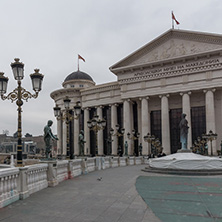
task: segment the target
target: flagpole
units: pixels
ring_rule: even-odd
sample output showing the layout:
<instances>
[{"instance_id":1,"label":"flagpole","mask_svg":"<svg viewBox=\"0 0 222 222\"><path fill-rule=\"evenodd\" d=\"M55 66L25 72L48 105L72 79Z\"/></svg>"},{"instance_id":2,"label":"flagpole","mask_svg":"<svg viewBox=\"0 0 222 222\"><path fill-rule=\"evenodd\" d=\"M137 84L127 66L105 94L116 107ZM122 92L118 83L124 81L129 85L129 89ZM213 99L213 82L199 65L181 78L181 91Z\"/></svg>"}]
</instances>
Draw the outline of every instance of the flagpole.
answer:
<instances>
[{"instance_id":1,"label":"flagpole","mask_svg":"<svg viewBox=\"0 0 222 222\"><path fill-rule=\"evenodd\" d=\"M78 72L79 70L79 55L78 57Z\"/></svg>"},{"instance_id":2,"label":"flagpole","mask_svg":"<svg viewBox=\"0 0 222 222\"><path fill-rule=\"evenodd\" d=\"M171 12L172 24L172 29L174 29L174 24L173 18L172 14L173 16L173 11Z\"/></svg>"}]
</instances>

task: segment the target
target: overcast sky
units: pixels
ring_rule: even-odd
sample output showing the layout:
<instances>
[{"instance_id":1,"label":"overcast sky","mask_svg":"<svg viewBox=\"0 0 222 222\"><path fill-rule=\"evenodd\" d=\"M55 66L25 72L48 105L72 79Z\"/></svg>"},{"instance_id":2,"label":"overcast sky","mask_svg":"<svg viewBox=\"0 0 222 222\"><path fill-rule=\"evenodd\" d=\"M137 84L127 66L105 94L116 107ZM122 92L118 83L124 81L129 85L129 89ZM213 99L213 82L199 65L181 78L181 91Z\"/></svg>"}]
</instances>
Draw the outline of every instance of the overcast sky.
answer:
<instances>
[{"instance_id":1,"label":"overcast sky","mask_svg":"<svg viewBox=\"0 0 222 222\"><path fill-rule=\"evenodd\" d=\"M171 28L171 13L173 9L176 19L180 22L179 29L222 34L222 0L216 0L96 0L0 0L0 70L9 78L7 94L18 86L12 75L10 64L17 56L25 65L25 77L21 85L27 90L32 91L29 74L33 73L33 68L39 68L44 75L43 88L37 99L32 99L23 105L22 121L23 135L29 133L37 136L43 134L43 129L49 119L54 121L53 130L56 134L56 122L53 112L54 103L50 96L51 92L62 87L62 83L67 75L77 70L77 55L80 54L87 62L80 61L80 70L89 74L97 84L116 81L116 76L109 71L109 67ZM17 105L8 100L4 101L0 100L0 135L4 130L8 130L10 135L17 131Z\"/></svg>"}]
</instances>

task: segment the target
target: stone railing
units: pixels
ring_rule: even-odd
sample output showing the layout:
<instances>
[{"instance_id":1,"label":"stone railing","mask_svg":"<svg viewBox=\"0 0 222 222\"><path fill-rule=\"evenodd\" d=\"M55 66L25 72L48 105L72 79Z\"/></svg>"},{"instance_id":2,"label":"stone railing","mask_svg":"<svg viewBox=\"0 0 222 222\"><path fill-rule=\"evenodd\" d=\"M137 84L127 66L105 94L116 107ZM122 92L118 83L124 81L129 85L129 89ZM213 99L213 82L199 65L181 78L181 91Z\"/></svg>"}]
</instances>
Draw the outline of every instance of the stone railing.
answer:
<instances>
[{"instance_id":1,"label":"stone railing","mask_svg":"<svg viewBox=\"0 0 222 222\"><path fill-rule=\"evenodd\" d=\"M95 157L93 158L88 158L85 160L86 162L87 171L88 173L94 171L95 171L96 167L96 158Z\"/></svg>"},{"instance_id":2,"label":"stone railing","mask_svg":"<svg viewBox=\"0 0 222 222\"><path fill-rule=\"evenodd\" d=\"M111 157L100 157L86 158L70 160L61 160L43 161L38 164L23 167L15 168L16 167L10 168L11 167L6 168L5 166L0 168L0 208L4 207L20 199L24 199L28 197L32 194L48 187L52 187L65 180L69 179L98 170L103 170L108 168L121 167L127 166L147 163L148 161L146 157Z\"/></svg>"},{"instance_id":3,"label":"stone railing","mask_svg":"<svg viewBox=\"0 0 222 222\"><path fill-rule=\"evenodd\" d=\"M79 176L82 174L83 174L83 170L82 163L85 162L84 160L80 159L74 159L76 160L69 161L69 179Z\"/></svg>"},{"instance_id":4,"label":"stone railing","mask_svg":"<svg viewBox=\"0 0 222 222\"><path fill-rule=\"evenodd\" d=\"M32 165L28 167L27 168L27 181L28 191L29 195L36 192L41 190L47 187L48 187L47 172L48 168L48 164L35 164L37 165ZM26 168L25 166L24 168Z\"/></svg>"},{"instance_id":5,"label":"stone railing","mask_svg":"<svg viewBox=\"0 0 222 222\"><path fill-rule=\"evenodd\" d=\"M0 208L4 207L18 200L19 200L19 185L18 183L19 171L20 173L19 168L6 168L4 169L0 169Z\"/></svg>"},{"instance_id":6,"label":"stone railing","mask_svg":"<svg viewBox=\"0 0 222 222\"><path fill-rule=\"evenodd\" d=\"M68 179L69 177L68 161L64 160L60 160L62 161L57 161L57 180L59 183L63 181Z\"/></svg>"},{"instance_id":7,"label":"stone railing","mask_svg":"<svg viewBox=\"0 0 222 222\"><path fill-rule=\"evenodd\" d=\"M111 158L109 157L104 157L104 161L105 169L112 167L111 166Z\"/></svg>"}]
</instances>

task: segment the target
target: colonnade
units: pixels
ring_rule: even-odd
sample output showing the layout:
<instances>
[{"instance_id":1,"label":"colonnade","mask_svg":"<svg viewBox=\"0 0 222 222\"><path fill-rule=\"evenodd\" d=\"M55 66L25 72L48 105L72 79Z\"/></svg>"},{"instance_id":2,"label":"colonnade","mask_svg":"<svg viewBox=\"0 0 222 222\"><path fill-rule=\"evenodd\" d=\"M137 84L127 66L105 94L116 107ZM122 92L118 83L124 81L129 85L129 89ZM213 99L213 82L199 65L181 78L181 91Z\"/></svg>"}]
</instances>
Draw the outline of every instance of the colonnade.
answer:
<instances>
[{"instance_id":1,"label":"colonnade","mask_svg":"<svg viewBox=\"0 0 222 222\"><path fill-rule=\"evenodd\" d=\"M145 142L143 138L148 132L151 133L150 124L150 116L149 99L151 98L147 97L137 98L138 110L137 108L138 116L138 130L140 133L140 137L138 141L142 143L143 151L143 155L148 155L150 152L149 145ZM161 118L162 140L162 145L166 154L171 154L170 135L170 127L169 106L169 102L170 94L159 95L161 107ZM124 99L123 102L123 126L125 130L123 137L123 142L128 141L128 154L133 156L133 141L128 138L127 133L132 131L134 129L133 122L132 99ZM211 129L214 133L216 130L215 116L214 99L214 95L215 89L211 89L207 90L204 90L205 96L206 122L206 132L207 134ZM181 95L182 112L186 114L186 118L188 122L189 127L188 140L188 148L192 147L192 137L191 114L191 107L190 100L191 92L184 92L179 94ZM57 134L59 139L57 144L58 148L58 153L66 155L66 123L58 119L57 126ZM85 142L86 140L84 151L85 155L90 155L90 130L87 125L90 116L89 113L89 108L84 108L84 130ZM74 155L79 155L79 147L78 143L79 131L79 119L74 119ZM111 105L111 127L116 131L117 119L117 108L118 104L115 103ZM104 155L103 148L104 148L103 139L103 130L100 130L97 135L98 147L98 155ZM118 151L118 140L116 136L112 136L112 155L117 155ZM102 118L102 106L96 107L97 114L101 120ZM214 156L217 152L216 147L216 141L213 141L213 150Z\"/></svg>"}]
</instances>

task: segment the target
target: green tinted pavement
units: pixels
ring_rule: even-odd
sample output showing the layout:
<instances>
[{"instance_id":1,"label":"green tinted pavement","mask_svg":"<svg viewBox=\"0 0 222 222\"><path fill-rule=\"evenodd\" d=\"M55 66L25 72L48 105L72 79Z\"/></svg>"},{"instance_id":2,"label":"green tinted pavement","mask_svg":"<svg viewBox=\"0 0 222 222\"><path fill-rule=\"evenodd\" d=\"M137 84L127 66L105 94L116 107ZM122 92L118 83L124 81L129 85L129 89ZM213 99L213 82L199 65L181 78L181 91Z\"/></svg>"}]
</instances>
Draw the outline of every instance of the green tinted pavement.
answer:
<instances>
[{"instance_id":1,"label":"green tinted pavement","mask_svg":"<svg viewBox=\"0 0 222 222\"><path fill-rule=\"evenodd\" d=\"M157 217L164 222L199 222L218 221L222 221L222 178L201 177L201 178L190 177L168 176L141 176L137 178L136 184L136 188L138 192Z\"/></svg>"}]
</instances>

